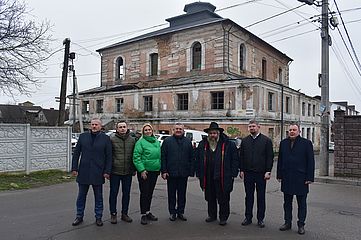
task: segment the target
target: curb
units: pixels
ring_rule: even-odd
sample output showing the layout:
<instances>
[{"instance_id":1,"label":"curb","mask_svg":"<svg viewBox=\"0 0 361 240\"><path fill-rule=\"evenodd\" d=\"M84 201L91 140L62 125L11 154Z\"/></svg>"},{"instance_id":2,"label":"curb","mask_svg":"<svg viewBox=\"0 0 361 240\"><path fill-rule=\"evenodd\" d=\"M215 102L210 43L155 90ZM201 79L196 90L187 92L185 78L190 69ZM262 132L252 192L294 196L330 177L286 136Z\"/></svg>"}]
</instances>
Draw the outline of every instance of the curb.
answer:
<instances>
[{"instance_id":1,"label":"curb","mask_svg":"<svg viewBox=\"0 0 361 240\"><path fill-rule=\"evenodd\" d=\"M315 182L321 183L336 184L346 185L357 186L361 186L361 179L342 179L330 177L315 177Z\"/></svg>"}]
</instances>

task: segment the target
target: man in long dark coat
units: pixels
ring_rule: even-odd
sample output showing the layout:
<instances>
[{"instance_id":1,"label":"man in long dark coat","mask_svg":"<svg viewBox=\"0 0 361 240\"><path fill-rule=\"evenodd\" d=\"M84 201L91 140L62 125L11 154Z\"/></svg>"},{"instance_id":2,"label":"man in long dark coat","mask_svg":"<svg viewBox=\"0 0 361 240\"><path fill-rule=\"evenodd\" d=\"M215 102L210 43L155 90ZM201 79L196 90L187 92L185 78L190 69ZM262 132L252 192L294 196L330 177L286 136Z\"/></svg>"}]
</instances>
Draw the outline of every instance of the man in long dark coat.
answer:
<instances>
[{"instance_id":1,"label":"man in long dark coat","mask_svg":"<svg viewBox=\"0 0 361 240\"><path fill-rule=\"evenodd\" d=\"M83 222L84 212L87 194L90 186L91 185L93 189L95 201L95 210L96 226L103 226L102 218L103 210L103 186L105 179L103 178L109 179L112 163L112 148L110 138L101 131L102 124L100 119L93 119L91 122L91 131L80 134L72 159L72 172L73 176L77 176L78 189L79 189L76 203L77 211L76 217L72 225L76 226Z\"/></svg>"},{"instance_id":2,"label":"man in long dark coat","mask_svg":"<svg viewBox=\"0 0 361 240\"><path fill-rule=\"evenodd\" d=\"M199 178L201 187L205 194L205 199L208 204L208 217L205 222L212 222L217 220L217 201L219 206L219 224L223 226L226 225L230 212L230 193L232 192L234 179L238 173L239 159L236 147L234 143L230 141L228 137L223 133L223 129L219 127L217 123L211 122L210 127L203 130L208 133L207 139L202 140L199 144L196 155L196 176Z\"/></svg>"},{"instance_id":3,"label":"man in long dark coat","mask_svg":"<svg viewBox=\"0 0 361 240\"><path fill-rule=\"evenodd\" d=\"M309 190L309 186L314 180L314 171L315 165L313 147L312 142L300 136L300 132L299 125L295 124L291 124L289 128L289 137L281 141L279 149L279 154L277 168L277 178L281 183L281 190L284 194L284 217L285 223L280 228L281 231L285 231L291 229L292 221L292 208L293 196L296 195L298 206L298 234L304 234L305 232L304 228L307 210L307 206L306 201Z\"/></svg>"},{"instance_id":4,"label":"man in long dark coat","mask_svg":"<svg viewBox=\"0 0 361 240\"><path fill-rule=\"evenodd\" d=\"M168 203L168 207L170 215L169 219L174 222L177 218L183 221L188 220L184 215L186 200L186 196L188 177L194 175L193 166L194 168L194 150L190 139L184 136L184 125L180 123L175 123L173 130L173 135L164 140L161 147L161 166L162 178L167 181Z\"/></svg>"}]
</instances>

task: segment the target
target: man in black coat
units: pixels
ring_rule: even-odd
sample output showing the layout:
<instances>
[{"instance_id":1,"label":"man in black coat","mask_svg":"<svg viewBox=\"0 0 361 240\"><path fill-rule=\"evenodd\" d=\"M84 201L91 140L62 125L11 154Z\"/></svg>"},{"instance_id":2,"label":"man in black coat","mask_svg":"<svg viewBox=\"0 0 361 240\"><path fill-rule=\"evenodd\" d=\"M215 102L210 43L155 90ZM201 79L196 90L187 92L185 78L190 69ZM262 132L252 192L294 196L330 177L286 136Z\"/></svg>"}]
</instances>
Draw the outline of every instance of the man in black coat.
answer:
<instances>
[{"instance_id":1,"label":"man in black coat","mask_svg":"<svg viewBox=\"0 0 361 240\"><path fill-rule=\"evenodd\" d=\"M265 227L264 221L266 205L265 201L266 185L266 181L270 179L274 155L272 142L270 138L260 133L260 128L259 123L255 120L251 120L249 123L248 128L250 135L242 139L241 148L240 177L244 179L244 185L246 194L245 203L246 207L245 214L245 218L241 225L245 226L252 223L253 212L254 196L255 188L257 192L257 214L258 226L261 228Z\"/></svg>"},{"instance_id":2,"label":"man in black coat","mask_svg":"<svg viewBox=\"0 0 361 240\"><path fill-rule=\"evenodd\" d=\"M112 148L110 138L101 131L101 119L93 119L91 122L91 132L82 133L79 137L72 159L72 175L77 177L78 188L79 190L76 204L77 210L76 217L72 225L76 226L83 222L83 220L86 198L90 185L92 186L95 199L95 210L96 226L103 226L102 218L103 208L103 185L105 181L104 178L109 179L112 163Z\"/></svg>"},{"instance_id":3,"label":"man in black coat","mask_svg":"<svg viewBox=\"0 0 361 240\"><path fill-rule=\"evenodd\" d=\"M309 190L309 186L314 180L314 173L315 165L313 147L312 142L300 136L300 129L298 124L291 124L289 128L289 137L281 141L279 149L279 154L277 168L277 178L281 183L281 190L284 194L284 217L285 223L280 228L281 231L285 231L291 229L292 223L292 208L293 196L296 195L298 206L298 234L304 234L305 232L304 228L307 210L306 200Z\"/></svg>"},{"instance_id":4,"label":"man in black coat","mask_svg":"<svg viewBox=\"0 0 361 240\"><path fill-rule=\"evenodd\" d=\"M230 212L230 193L232 192L234 179L238 174L239 162L239 158L235 144L223 133L223 128L220 128L216 122L211 122L209 128L203 130L208 133L208 137L199 143L196 154L196 176L199 178L201 187L204 192L206 200L208 204L208 217L205 222L214 222L217 218L217 201L219 206L219 224L223 226L226 225Z\"/></svg>"},{"instance_id":5,"label":"man in black coat","mask_svg":"<svg viewBox=\"0 0 361 240\"><path fill-rule=\"evenodd\" d=\"M173 130L173 135L164 140L161 147L161 170L163 179L167 180L168 200L168 207L171 221L175 221L177 217L182 221L186 221L187 219L184 215L186 200L187 181L189 176L193 176L194 152L191 141L184 136L184 125L180 123L175 123Z\"/></svg>"}]
</instances>

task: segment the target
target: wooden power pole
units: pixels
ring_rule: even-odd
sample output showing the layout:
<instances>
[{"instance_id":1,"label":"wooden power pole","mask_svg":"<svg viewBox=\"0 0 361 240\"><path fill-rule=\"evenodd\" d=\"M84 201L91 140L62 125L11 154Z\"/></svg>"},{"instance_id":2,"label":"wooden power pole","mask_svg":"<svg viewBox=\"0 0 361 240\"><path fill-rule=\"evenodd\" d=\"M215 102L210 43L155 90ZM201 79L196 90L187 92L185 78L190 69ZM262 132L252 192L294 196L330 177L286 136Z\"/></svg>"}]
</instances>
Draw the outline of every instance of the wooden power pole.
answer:
<instances>
[{"instance_id":1,"label":"wooden power pole","mask_svg":"<svg viewBox=\"0 0 361 240\"><path fill-rule=\"evenodd\" d=\"M63 41L63 45L65 45L64 58L62 74L61 86L60 93L59 113L58 120L58 126L63 126L64 124L65 118L65 114L66 94L67 79L68 73L68 66L70 47L70 40L71 39L67 38Z\"/></svg>"}]
</instances>

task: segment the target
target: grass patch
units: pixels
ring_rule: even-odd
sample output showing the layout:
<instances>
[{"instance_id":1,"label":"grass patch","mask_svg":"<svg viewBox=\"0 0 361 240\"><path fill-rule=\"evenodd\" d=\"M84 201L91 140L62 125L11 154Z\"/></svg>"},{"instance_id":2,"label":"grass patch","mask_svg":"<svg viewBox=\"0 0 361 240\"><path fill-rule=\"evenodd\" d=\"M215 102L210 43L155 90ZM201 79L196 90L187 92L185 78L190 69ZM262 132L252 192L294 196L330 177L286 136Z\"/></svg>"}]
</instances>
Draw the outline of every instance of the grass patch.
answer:
<instances>
[{"instance_id":1,"label":"grass patch","mask_svg":"<svg viewBox=\"0 0 361 240\"><path fill-rule=\"evenodd\" d=\"M37 187L50 185L67 182L73 181L75 178L70 175L72 174L59 170L47 170L45 171L41 171L33 172L27 175L23 172L8 173L4 173L0 174L0 191L10 190L27 189Z\"/></svg>"}]
</instances>

